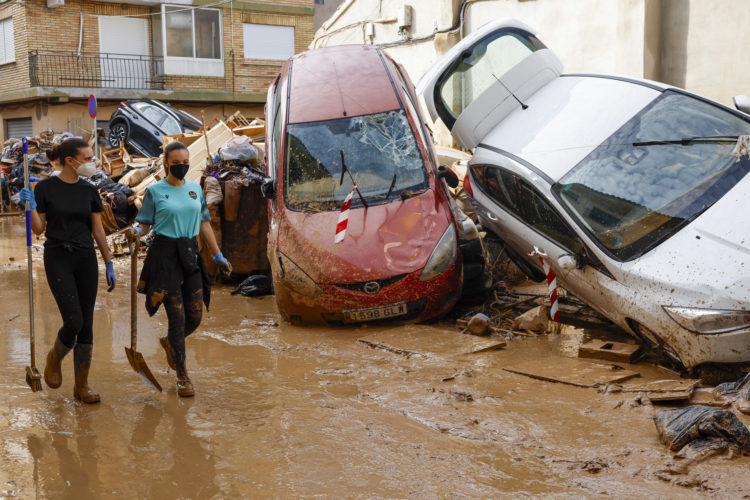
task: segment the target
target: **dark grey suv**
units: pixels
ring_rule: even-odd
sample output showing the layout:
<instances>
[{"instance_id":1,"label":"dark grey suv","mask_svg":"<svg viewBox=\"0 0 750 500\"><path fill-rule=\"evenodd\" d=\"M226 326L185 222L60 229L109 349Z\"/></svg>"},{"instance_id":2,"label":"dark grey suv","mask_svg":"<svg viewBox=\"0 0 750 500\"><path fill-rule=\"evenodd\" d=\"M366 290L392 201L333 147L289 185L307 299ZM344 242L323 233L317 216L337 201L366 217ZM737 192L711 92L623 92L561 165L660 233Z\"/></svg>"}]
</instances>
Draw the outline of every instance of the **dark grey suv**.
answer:
<instances>
[{"instance_id":1,"label":"dark grey suv","mask_svg":"<svg viewBox=\"0 0 750 500\"><path fill-rule=\"evenodd\" d=\"M111 117L109 123L109 144L113 147L119 147L123 142L137 153L150 157L155 157L161 155L162 136L195 131L201 128L201 122L194 117L169 105L156 100L148 99L122 101L119 107Z\"/></svg>"}]
</instances>

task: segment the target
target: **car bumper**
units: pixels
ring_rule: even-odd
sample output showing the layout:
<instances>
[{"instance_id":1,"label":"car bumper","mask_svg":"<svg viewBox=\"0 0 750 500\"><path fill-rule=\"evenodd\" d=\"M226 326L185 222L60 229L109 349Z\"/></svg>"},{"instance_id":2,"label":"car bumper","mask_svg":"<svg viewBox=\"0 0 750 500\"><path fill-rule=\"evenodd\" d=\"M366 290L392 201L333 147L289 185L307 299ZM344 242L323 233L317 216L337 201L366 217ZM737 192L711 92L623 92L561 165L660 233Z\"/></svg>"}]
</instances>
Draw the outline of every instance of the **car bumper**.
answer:
<instances>
[{"instance_id":1,"label":"car bumper","mask_svg":"<svg viewBox=\"0 0 750 500\"><path fill-rule=\"evenodd\" d=\"M421 270L407 274L393 283L383 287L379 292L372 294L335 284L318 284L319 292L314 296L303 295L287 286L282 279L274 278L274 287L278 307L283 316L295 322L340 325L362 323L357 321L351 321L346 318L345 311L380 307L398 304L406 304L406 314L387 319L372 321L377 322L385 321L398 323L426 321L438 317L451 309L459 298L461 289L462 267L458 258L451 267L441 275L428 282L419 281Z\"/></svg>"}]
</instances>

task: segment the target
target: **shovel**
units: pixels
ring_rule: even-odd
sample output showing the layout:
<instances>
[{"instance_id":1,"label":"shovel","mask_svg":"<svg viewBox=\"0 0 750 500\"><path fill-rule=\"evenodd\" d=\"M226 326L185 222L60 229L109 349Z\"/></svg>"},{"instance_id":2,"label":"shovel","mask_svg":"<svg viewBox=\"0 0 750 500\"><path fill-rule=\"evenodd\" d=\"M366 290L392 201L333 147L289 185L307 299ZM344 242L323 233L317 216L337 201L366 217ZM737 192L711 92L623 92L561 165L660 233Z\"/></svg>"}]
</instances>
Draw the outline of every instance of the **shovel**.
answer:
<instances>
[{"instance_id":1,"label":"shovel","mask_svg":"<svg viewBox=\"0 0 750 500\"><path fill-rule=\"evenodd\" d=\"M25 204L26 228L27 254L27 261L29 285L29 308L30 330L30 366L26 366L26 381L33 392L42 391L41 376L35 364L35 340L34 317L33 284L31 229L31 214L28 200ZM28 139L23 137L23 161L24 185L30 189L28 167Z\"/></svg>"},{"instance_id":2,"label":"shovel","mask_svg":"<svg viewBox=\"0 0 750 500\"><path fill-rule=\"evenodd\" d=\"M130 290L131 300L131 348L125 347L125 351L129 362L139 377L148 385L161 392L162 388L148 367L144 359L142 354L136 351L137 343L137 294L136 290L137 272L137 254L138 244L132 241L129 245L131 256L131 286Z\"/></svg>"}]
</instances>

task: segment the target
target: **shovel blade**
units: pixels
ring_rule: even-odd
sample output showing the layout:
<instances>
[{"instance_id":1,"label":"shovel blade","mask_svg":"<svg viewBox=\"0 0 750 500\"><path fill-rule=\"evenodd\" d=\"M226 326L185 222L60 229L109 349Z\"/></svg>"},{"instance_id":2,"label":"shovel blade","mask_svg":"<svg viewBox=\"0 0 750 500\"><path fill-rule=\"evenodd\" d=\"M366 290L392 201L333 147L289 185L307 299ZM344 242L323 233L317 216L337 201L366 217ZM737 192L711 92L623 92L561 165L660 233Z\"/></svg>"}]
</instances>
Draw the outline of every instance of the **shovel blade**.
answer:
<instances>
[{"instance_id":1,"label":"shovel blade","mask_svg":"<svg viewBox=\"0 0 750 500\"><path fill-rule=\"evenodd\" d=\"M145 383L160 392L162 392L162 388L148 367L141 353L133 350L130 348L125 347L125 351L129 362L136 373Z\"/></svg>"}]
</instances>

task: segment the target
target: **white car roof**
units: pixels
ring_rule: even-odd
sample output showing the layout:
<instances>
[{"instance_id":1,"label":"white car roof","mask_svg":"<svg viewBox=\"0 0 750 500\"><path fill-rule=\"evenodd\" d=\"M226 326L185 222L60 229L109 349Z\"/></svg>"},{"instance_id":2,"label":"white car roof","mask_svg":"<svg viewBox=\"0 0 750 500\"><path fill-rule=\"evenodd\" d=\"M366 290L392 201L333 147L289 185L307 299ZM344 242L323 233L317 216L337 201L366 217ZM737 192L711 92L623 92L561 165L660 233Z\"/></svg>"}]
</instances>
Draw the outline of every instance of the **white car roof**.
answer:
<instances>
[{"instance_id":1,"label":"white car roof","mask_svg":"<svg viewBox=\"0 0 750 500\"><path fill-rule=\"evenodd\" d=\"M556 182L625 123L662 93L668 86L654 82L626 79L604 75L567 75L556 78L540 89L526 101L527 109L518 108L498 124L481 142L480 146L485 145L508 152L532 164Z\"/></svg>"}]
</instances>

